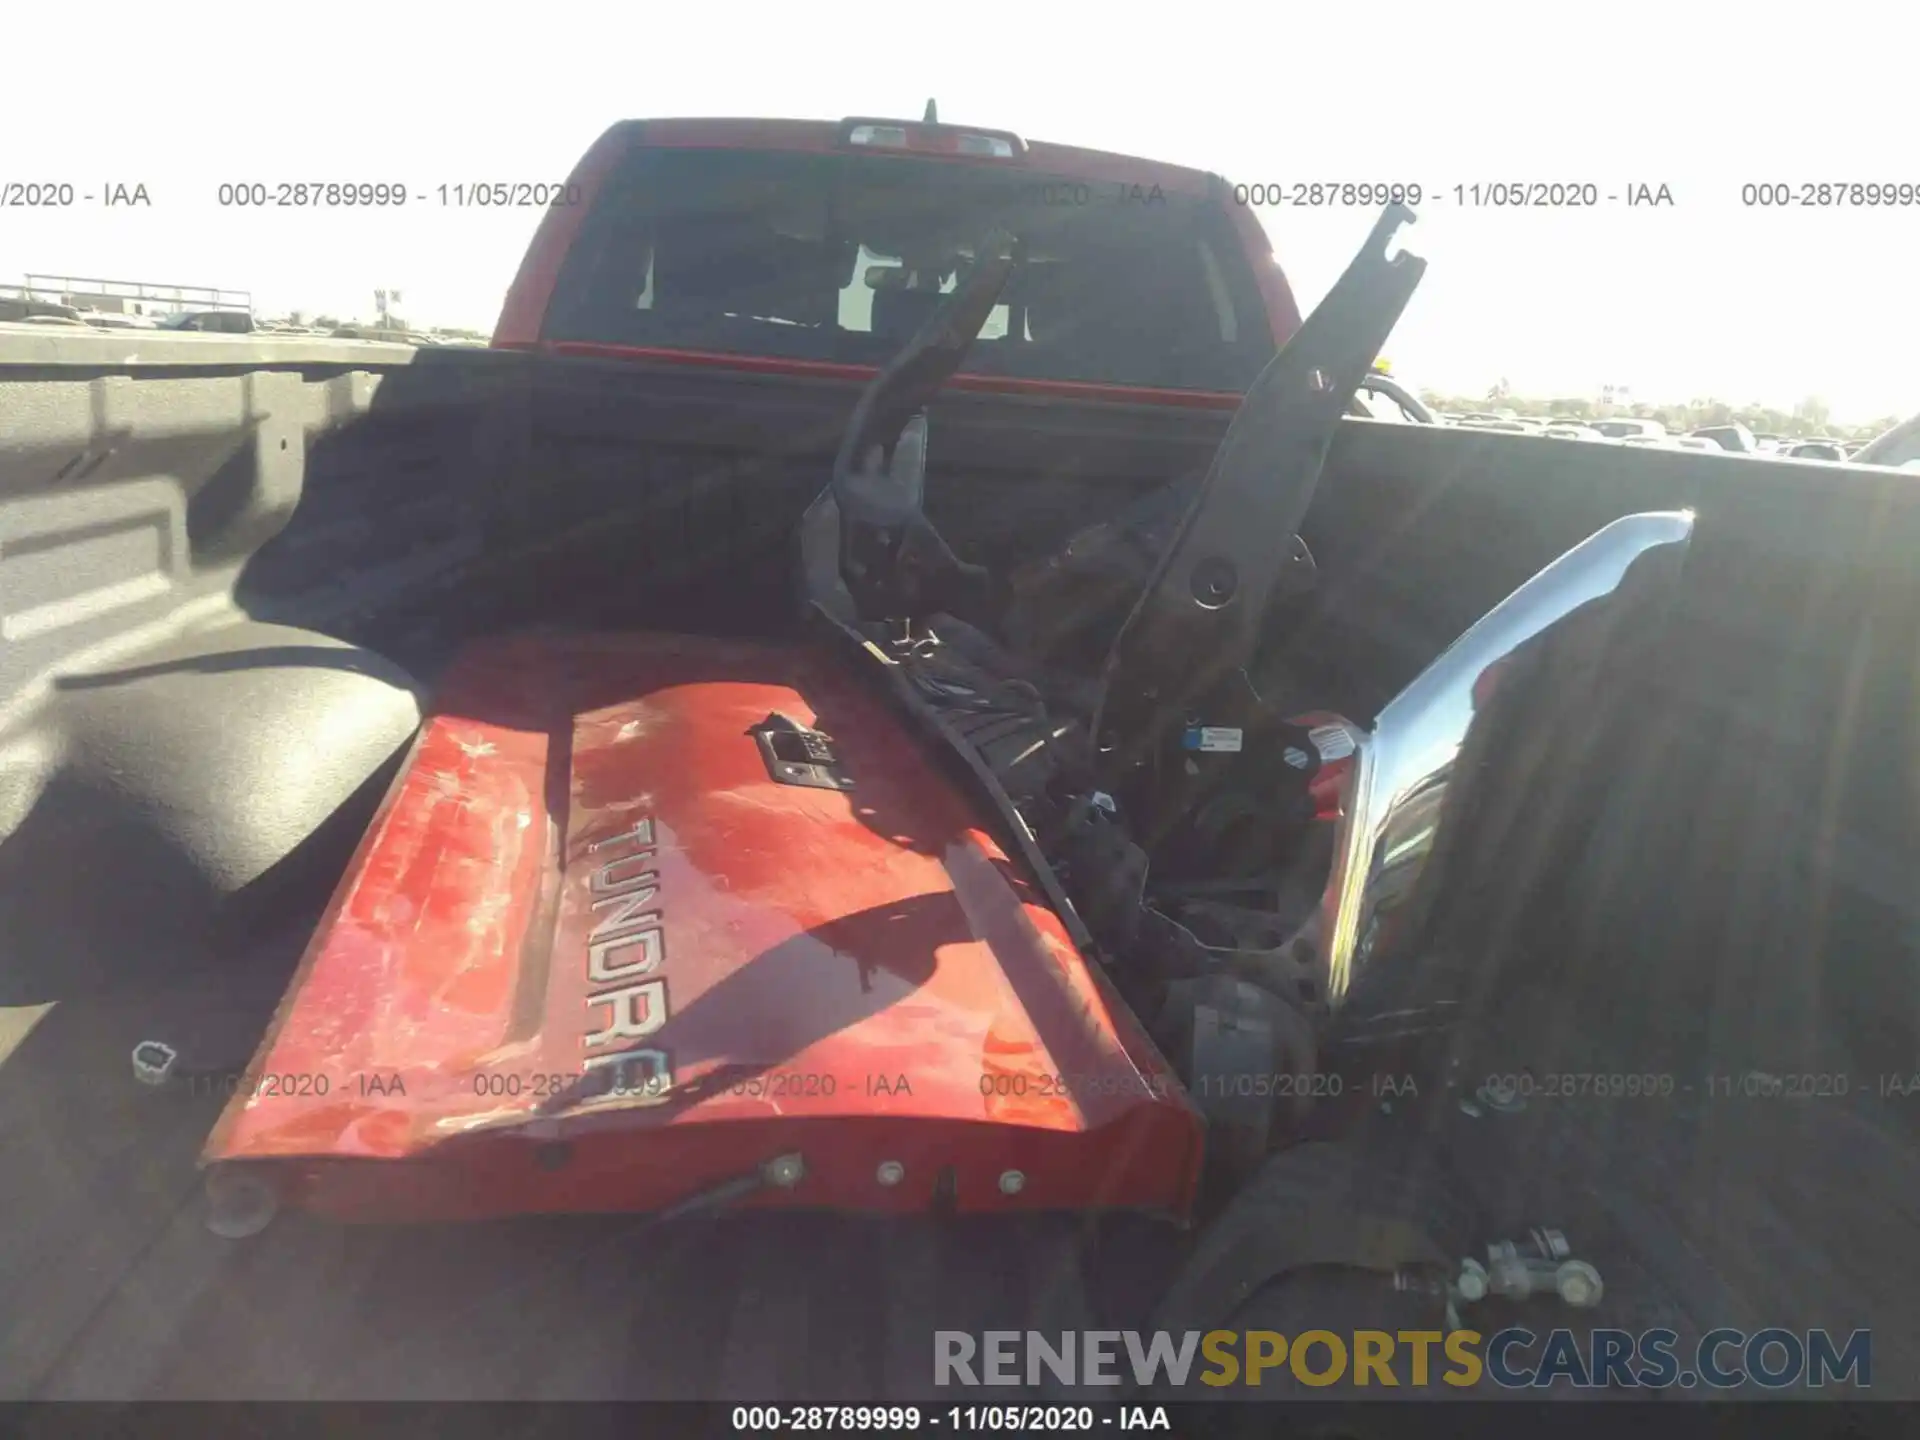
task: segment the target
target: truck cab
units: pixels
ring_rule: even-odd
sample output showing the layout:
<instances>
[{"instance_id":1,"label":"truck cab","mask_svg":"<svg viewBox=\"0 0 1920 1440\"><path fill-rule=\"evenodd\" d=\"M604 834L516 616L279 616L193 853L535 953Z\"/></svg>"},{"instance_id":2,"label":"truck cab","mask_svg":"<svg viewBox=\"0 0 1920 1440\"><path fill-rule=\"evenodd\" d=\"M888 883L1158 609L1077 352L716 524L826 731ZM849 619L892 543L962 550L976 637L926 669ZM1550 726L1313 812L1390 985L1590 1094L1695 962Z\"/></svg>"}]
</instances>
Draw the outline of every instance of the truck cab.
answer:
<instances>
[{"instance_id":1,"label":"truck cab","mask_svg":"<svg viewBox=\"0 0 1920 1440\"><path fill-rule=\"evenodd\" d=\"M568 185L579 201L548 211L510 291L492 342L502 348L748 368L758 372L845 379L873 374L955 282L956 263L973 237L995 223L1008 224L1021 242L1013 276L953 385L962 391L1230 406L1301 320L1261 227L1220 178L1191 169L939 123L851 118L842 122L647 119L612 126L586 154Z\"/></svg>"}]
</instances>

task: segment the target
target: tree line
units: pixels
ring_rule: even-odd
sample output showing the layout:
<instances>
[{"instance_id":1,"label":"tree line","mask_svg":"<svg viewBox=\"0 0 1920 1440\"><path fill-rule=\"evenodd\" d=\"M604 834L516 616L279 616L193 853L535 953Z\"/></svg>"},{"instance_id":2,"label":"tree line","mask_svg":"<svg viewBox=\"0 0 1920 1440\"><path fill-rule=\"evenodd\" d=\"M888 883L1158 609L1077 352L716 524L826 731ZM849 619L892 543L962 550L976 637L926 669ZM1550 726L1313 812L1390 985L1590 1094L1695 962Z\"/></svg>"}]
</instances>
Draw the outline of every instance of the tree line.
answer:
<instances>
[{"instance_id":1,"label":"tree line","mask_svg":"<svg viewBox=\"0 0 1920 1440\"><path fill-rule=\"evenodd\" d=\"M1836 425L1824 400L1811 396L1789 411L1756 404L1736 405L1713 399L1694 400L1683 404L1636 402L1621 404L1581 397L1536 399L1515 395L1502 383L1481 396L1455 396L1433 391L1421 391L1421 399L1435 412L1473 412L1496 408L1512 410L1518 415L1555 417L1577 422L1617 417L1657 420L1672 432L1684 432L1715 425L1742 424L1757 434L1866 441L1899 424L1904 416L1886 416L1864 425Z\"/></svg>"}]
</instances>

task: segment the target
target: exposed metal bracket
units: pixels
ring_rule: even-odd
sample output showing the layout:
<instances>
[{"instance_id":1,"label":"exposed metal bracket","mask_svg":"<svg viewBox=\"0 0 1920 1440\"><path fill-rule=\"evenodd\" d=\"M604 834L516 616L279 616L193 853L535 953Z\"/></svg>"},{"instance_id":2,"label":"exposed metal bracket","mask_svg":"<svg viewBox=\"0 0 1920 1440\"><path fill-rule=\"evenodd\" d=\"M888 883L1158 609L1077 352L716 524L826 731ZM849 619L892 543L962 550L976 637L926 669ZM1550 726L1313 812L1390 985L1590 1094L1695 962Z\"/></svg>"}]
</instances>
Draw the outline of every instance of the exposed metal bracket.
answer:
<instances>
[{"instance_id":1,"label":"exposed metal bracket","mask_svg":"<svg viewBox=\"0 0 1920 1440\"><path fill-rule=\"evenodd\" d=\"M1424 273L1426 261L1402 252L1388 258L1388 244L1414 212L1400 204L1388 206L1341 279L1250 387L1176 533L1110 651L1095 730L1112 761L1115 783L1181 727L1187 707L1252 657L1269 600L1291 557L1290 545L1310 502L1341 419Z\"/></svg>"}]
</instances>

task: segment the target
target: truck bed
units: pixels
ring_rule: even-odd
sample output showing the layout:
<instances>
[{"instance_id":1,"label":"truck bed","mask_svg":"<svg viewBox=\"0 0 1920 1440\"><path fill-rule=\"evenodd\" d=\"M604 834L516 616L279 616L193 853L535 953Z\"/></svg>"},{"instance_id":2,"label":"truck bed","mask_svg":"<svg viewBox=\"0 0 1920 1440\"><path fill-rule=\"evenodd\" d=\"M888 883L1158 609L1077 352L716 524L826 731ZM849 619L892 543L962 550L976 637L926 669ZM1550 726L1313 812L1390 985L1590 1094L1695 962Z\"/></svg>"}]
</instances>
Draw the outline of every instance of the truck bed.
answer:
<instances>
[{"instance_id":1,"label":"truck bed","mask_svg":"<svg viewBox=\"0 0 1920 1440\"><path fill-rule=\"evenodd\" d=\"M782 623L790 526L823 481L851 387L450 351L422 364L203 349L192 361L53 349L0 358L0 577L9 633L0 667L0 1397L918 1396L930 1382L930 1330L1144 1325L1167 1257L1157 1241L1045 1222L982 1229L755 1216L646 1229L629 1218L410 1229L336 1228L288 1215L249 1243L222 1242L204 1230L194 1160L224 1097L134 1084L127 1054L141 1039L167 1038L210 1068L243 1066L382 787L380 731L322 806L270 769L332 705L432 674L463 633L537 621L741 633ZM1920 1071L1913 753L1920 504L1906 475L1350 421L1304 530L1323 572L1318 613L1278 658L1311 703L1365 716L1513 585L1617 515L1687 503L1703 517L1672 653L1634 709L1642 744L1612 787L1618 811L1544 910L1488 953L1480 1071L1667 1071L1696 1086L1658 1107L1566 1106L1475 1120L1440 1104L1430 1133L1401 1134L1405 1114L1377 1116L1366 1141L1435 1167L1501 1226L1558 1225L1601 1270L1620 1324L1873 1327L1876 1396L1920 1390L1915 1100L1875 1095L1877 1077ZM957 395L935 412L934 518L968 556L1018 562L1153 485L1205 463L1222 417ZM1848 1073L1848 1100L1708 1105L1708 1082L1753 1070ZM95 927L117 911L137 922L130 935ZM375 716L404 739L404 706Z\"/></svg>"},{"instance_id":2,"label":"truck bed","mask_svg":"<svg viewBox=\"0 0 1920 1440\"><path fill-rule=\"evenodd\" d=\"M653 1399L930 1401L933 1330L1143 1328L1173 1252L1168 1231L1144 1224L1098 1238L1074 1220L940 1222L742 1215L653 1226L629 1216L443 1226L338 1226L292 1214L237 1246L206 1231L194 1161L220 1100L129 1085L125 1052L186 989L163 995L127 994L59 1008L17 1048L0 1073L0 1206L10 1219L0 1246L0 1292L12 1297L0 1335L0 1397L57 1399ZM1427 1137L1378 1131L1379 1144L1451 1151L1480 1204L1513 1225L1558 1224L1601 1269L1610 1298L1593 1323L1677 1329L1685 1341L1717 1325L1871 1328L1875 1336L1874 1398L1920 1398L1920 1327L1914 1324L1920 1261L1911 1247L1920 1164L1912 1117L1875 1098L1829 1109L1731 1109L1698 1095L1681 1106L1469 1118L1455 1110ZM301 937L290 933L277 953L258 956L260 981L287 973ZM1572 1318L1538 1302L1498 1313L1539 1329ZM1531 1034L1578 1017L1537 1007L1511 1017ZM227 1022L238 1035L249 1019L230 995Z\"/></svg>"},{"instance_id":3,"label":"truck bed","mask_svg":"<svg viewBox=\"0 0 1920 1440\"><path fill-rule=\"evenodd\" d=\"M124 991L55 1007L0 1066L0 1208L10 1219L0 1243L0 1289L11 1297L0 1333L0 1397L81 1399L474 1399L911 1398L930 1390L932 1329L1021 1325L1023 1317L1049 1314L1048 1328L1079 1327L1080 1306L1141 1312L1157 1276L1145 1252L1127 1277L1137 1294L1094 1297L1075 1267L1080 1234L1071 1220L921 1222L798 1215L724 1216L654 1225L632 1216L415 1226L337 1225L289 1212L255 1239L237 1244L207 1232L195 1160L223 1098L130 1084L127 1051L173 1017L198 1016L203 1047L244 1046L262 1026L306 936L291 930L281 943L244 958L250 995L235 995L228 970L150 993ZM1171 1254L1170 1231L1141 1224L1129 1243Z\"/></svg>"}]
</instances>

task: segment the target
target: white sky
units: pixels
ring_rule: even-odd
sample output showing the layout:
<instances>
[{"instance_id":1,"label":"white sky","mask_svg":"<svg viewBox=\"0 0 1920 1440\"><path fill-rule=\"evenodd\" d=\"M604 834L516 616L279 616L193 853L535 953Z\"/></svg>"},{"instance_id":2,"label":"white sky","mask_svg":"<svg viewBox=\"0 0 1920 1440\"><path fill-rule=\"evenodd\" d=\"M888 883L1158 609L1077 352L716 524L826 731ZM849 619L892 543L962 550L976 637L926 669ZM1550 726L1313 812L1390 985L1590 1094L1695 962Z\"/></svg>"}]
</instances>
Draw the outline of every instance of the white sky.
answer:
<instances>
[{"instance_id":1,"label":"white sky","mask_svg":"<svg viewBox=\"0 0 1920 1440\"><path fill-rule=\"evenodd\" d=\"M410 204L398 211L230 211L214 198L222 180L401 180L419 194L443 182L561 180L594 135L617 118L665 115L916 116L932 94L943 119L1209 168L1239 180L1418 181L1430 190L1499 179L1668 184L1677 203L1664 210L1475 211L1429 202L1404 242L1432 266L1386 353L1407 383L1477 391L1504 376L1522 393L1586 394L1622 382L1643 399L1792 403L1818 394L1845 423L1920 409L1919 209L1781 211L1742 208L1743 181L1874 180L1920 184L1911 21L1886 0L1768 10L1722 4L1193 4L818 7L761 3L313 6L171 2L92 6L66 24L54 10L13 31L0 98L0 181L144 182L151 209L0 210L0 285L34 271L250 289L258 307L370 315L375 287L401 288L409 321L490 329L537 213ZM1260 211L1305 310L1330 286L1375 216L1372 210Z\"/></svg>"}]
</instances>

